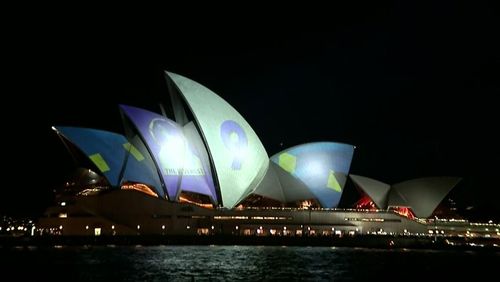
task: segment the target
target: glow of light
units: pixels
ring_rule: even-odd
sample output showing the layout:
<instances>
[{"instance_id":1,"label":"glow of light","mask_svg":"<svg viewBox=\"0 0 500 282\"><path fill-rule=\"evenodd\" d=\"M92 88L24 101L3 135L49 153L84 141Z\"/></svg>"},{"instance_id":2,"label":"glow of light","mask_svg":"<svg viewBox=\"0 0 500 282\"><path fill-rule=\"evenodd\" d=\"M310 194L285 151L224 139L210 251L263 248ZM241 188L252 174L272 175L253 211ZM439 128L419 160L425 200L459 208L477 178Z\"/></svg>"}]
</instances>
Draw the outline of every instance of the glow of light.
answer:
<instances>
[{"instance_id":1,"label":"glow of light","mask_svg":"<svg viewBox=\"0 0 500 282\"><path fill-rule=\"evenodd\" d=\"M113 229L114 231L115 227L114 224L113 226L112 224L111 229Z\"/></svg>"},{"instance_id":2,"label":"glow of light","mask_svg":"<svg viewBox=\"0 0 500 282\"><path fill-rule=\"evenodd\" d=\"M308 162L307 163L305 168L306 170L308 175L313 176L319 176L324 174L326 168L324 163L320 161L312 160Z\"/></svg>"},{"instance_id":3,"label":"glow of light","mask_svg":"<svg viewBox=\"0 0 500 282\"><path fill-rule=\"evenodd\" d=\"M238 230L240 228L237 226L235 226L235 229Z\"/></svg>"},{"instance_id":4,"label":"glow of light","mask_svg":"<svg viewBox=\"0 0 500 282\"><path fill-rule=\"evenodd\" d=\"M59 229L62 230L63 228L62 224L61 226L60 224Z\"/></svg>"},{"instance_id":5,"label":"glow of light","mask_svg":"<svg viewBox=\"0 0 500 282\"><path fill-rule=\"evenodd\" d=\"M86 228L87 231L89 228L89 226L87 224L85 228Z\"/></svg>"},{"instance_id":6,"label":"glow of light","mask_svg":"<svg viewBox=\"0 0 500 282\"><path fill-rule=\"evenodd\" d=\"M162 225L162 230L166 229L165 228L165 225Z\"/></svg>"},{"instance_id":7,"label":"glow of light","mask_svg":"<svg viewBox=\"0 0 500 282\"><path fill-rule=\"evenodd\" d=\"M181 195L180 197L179 195L179 202L182 203L188 203L196 205L201 207L208 208L213 208L213 205L211 204L205 204L196 202L189 199Z\"/></svg>"},{"instance_id":8,"label":"glow of light","mask_svg":"<svg viewBox=\"0 0 500 282\"><path fill-rule=\"evenodd\" d=\"M355 207L358 209L365 209L376 210L377 208L375 204L372 200L368 195L364 195L359 201L355 203Z\"/></svg>"},{"instance_id":9,"label":"glow of light","mask_svg":"<svg viewBox=\"0 0 500 282\"><path fill-rule=\"evenodd\" d=\"M138 231L141 227L140 225L137 225L137 226Z\"/></svg>"},{"instance_id":10,"label":"glow of light","mask_svg":"<svg viewBox=\"0 0 500 282\"><path fill-rule=\"evenodd\" d=\"M66 207L66 202L61 202L61 204L60 205L64 207L65 205Z\"/></svg>"},{"instance_id":11,"label":"glow of light","mask_svg":"<svg viewBox=\"0 0 500 282\"><path fill-rule=\"evenodd\" d=\"M172 165L175 165L175 169L181 169L184 167L185 155L185 141L183 136L171 134L165 134L167 137L161 145L160 143L160 151L158 155L163 169L167 168L171 168Z\"/></svg>"},{"instance_id":12,"label":"glow of light","mask_svg":"<svg viewBox=\"0 0 500 282\"><path fill-rule=\"evenodd\" d=\"M158 197L158 196L151 188L144 184L138 183L134 183L136 184L125 184L121 186L121 189L124 190L135 190L146 194L154 197Z\"/></svg>"},{"instance_id":13,"label":"glow of light","mask_svg":"<svg viewBox=\"0 0 500 282\"><path fill-rule=\"evenodd\" d=\"M188 229L190 229L190 226L188 225L185 227Z\"/></svg>"},{"instance_id":14,"label":"glow of light","mask_svg":"<svg viewBox=\"0 0 500 282\"><path fill-rule=\"evenodd\" d=\"M214 228L213 224L211 227L212 231Z\"/></svg>"},{"instance_id":15,"label":"glow of light","mask_svg":"<svg viewBox=\"0 0 500 282\"><path fill-rule=\"evenodd\" d=\"M284 225L283 230L286 230L288 228L285 226Z\"/></svg>"},{"instance_id":16,"label":"glow of light","mask_svg":"<svg viewBox=\"0 0 500 282\"><path fill-rule=\"evenodd\" d=\"M402 216L406 217L410 219L415 219L415 216L411 209L408 207L395 207L394 210L394 212Z\"/></svg>"}]
</instances>

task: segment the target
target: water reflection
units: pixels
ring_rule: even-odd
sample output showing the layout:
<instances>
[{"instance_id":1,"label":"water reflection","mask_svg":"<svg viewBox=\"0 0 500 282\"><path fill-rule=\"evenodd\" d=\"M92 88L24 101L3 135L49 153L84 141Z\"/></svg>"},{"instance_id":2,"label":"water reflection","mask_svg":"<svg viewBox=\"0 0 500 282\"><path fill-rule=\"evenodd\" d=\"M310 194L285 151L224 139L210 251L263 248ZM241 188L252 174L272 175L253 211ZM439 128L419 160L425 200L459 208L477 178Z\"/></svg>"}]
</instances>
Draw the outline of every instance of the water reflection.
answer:
<instances>
[{"instance_id":1,"label":"water reflection","mask_svg":"<svg viewBox=\"0 0 500 282\"><path fill-rule=\"evenodd\" d=\"M90 246L78 247L46 248L1 248L0 253L0 264L5 269L16 269L23 267L34 271L21 271L17 277L23 280L45 281L50 280L82 281L97 280L120 281L286 281L348 281L364 279L384 279L398 275L398 277L424 278L430 273L447 275L448 279L479 272L494 273L486 266L500 262L499 253L486 253L410 250L381 250L362 248L301 247L237 246L126 246L97 247Z\"/></svg>"}]
</instances>

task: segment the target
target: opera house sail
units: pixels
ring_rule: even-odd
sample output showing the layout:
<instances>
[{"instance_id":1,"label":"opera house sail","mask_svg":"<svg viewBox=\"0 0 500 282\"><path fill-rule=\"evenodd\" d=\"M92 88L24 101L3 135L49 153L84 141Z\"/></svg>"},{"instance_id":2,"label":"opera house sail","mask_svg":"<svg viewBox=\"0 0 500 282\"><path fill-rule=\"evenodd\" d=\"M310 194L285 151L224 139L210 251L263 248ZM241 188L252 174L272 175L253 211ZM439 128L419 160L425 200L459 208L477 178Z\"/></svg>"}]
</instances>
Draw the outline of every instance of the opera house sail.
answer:
<instances>
[{"instance_id":1,"label":"opera house sail","mask_svg":"<svg viewBox=\"0 0 500 282\"><path fill-rule=\"evenodd\" d=\"M194 81L168 71L167 74L178 89L192 113L204 139L215 167L216 175L224 207L232 208L252 192L263 178L269 165L269 158L261 142L251 127L237 111L219 96L204 86Z\"/></svg>"}]
</instances>

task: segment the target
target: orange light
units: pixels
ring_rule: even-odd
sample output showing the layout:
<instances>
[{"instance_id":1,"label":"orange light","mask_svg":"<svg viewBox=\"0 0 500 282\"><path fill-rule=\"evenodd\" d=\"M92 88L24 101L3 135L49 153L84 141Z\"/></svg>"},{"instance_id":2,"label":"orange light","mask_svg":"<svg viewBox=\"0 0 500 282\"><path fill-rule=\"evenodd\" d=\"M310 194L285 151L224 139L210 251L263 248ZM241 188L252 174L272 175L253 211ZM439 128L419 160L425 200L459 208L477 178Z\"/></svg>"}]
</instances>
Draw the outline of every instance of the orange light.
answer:
<instances>
[{"instance_id":1,"label":"orange light","mask_svg":"<svg viewBox=\"0 0 500 282\"><path fill-rule=\"evenodd\" d=\"M194 204L201 207L208 208L213 208L213 205L211 204L205 204L196 202L189 199L183 196L179 196L179 202L182 203L187 203Z\"/></svg>"},{"instance_id":2,"label":"orange light","mask_svg":"<svg viewBox=\"0 0 500 282\"><path fill-rule=\"evenodd\" d=\"M158 197L158 196L151 188L144 184L136 183L134 184L125 184L121 186L121 189L126 190L135 190L146 194L154 197Z\"/></svg>"}]
</instances>

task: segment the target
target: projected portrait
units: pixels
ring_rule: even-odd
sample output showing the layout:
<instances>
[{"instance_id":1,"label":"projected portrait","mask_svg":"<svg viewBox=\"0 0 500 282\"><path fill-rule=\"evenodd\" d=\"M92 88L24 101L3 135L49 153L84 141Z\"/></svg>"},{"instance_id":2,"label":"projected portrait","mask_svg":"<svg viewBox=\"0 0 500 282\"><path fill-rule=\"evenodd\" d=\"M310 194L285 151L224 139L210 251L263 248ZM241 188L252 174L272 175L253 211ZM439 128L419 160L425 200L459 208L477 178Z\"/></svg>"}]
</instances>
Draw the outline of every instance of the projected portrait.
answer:
<instances>
[{"instance_id":1,"label":"projected portrait","mask_svg":"<svg viewBox=\"0 0 500 282\"><path fill-rule=\"evenodd\" d=\"M182 131L172 122L168 120L159 118L154 118L149 125L149 132L158 149L158 157L163 173L167 175L178 175L183 174L183 170L186 160L187 144Z\"/></svg>"},{"instance_id":2,"label":"projected portrait","mask_svg":"<svg viewBox=\"0 0 500 282\"><path fill-rule=\"evenodd\" d=\"M244 160L247 152L248 140L244 130L239 124L234 121L230 120L225 120L221 125L220 131L222 140L225 146L228 150L232 157L232 163L231 167L233 170L237 170L241 169Z\"/></svg>"}]
</instances>

